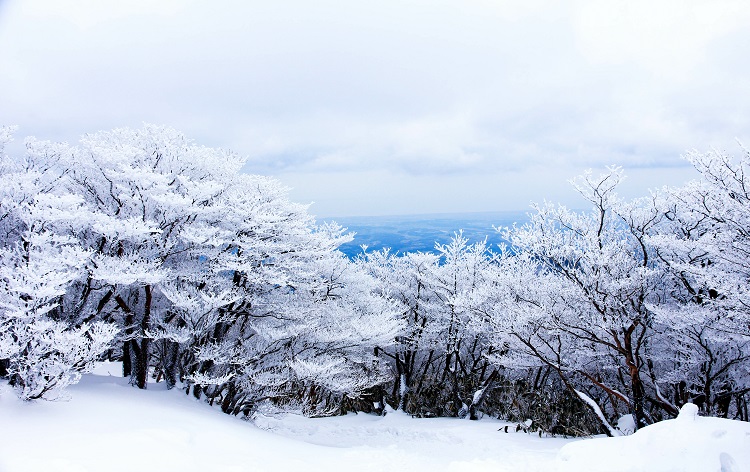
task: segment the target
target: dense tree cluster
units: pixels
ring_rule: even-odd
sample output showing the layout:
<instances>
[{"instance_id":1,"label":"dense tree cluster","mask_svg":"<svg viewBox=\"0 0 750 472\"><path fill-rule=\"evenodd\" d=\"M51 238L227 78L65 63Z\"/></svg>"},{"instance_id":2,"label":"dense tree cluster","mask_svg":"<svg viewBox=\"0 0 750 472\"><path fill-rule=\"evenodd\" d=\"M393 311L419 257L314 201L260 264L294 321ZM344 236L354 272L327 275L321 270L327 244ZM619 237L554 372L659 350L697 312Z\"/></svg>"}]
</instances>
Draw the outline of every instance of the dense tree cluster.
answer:
<instances>
[{"instance_id":1,"label":"dense tree cluster","mask_svg":"<svg viewBox=\"0 0 750 472\"><path fill-rule=\"evenodd\" d=\"M101 355L122 360L124 373L139 388L145 388L151 374L173 386L180 382L197 397L217 403L227 412L247 411L261 399L300 399L321 387L333 399L355 394L387 379L386 365L373 355L375 346L391 346L401 326L393 303L374 291L374 282L348 262L335 248L350 237L334 225L316 226L304 207L287 200L286 190L276 180L240 173L244 161L232 153L196 146L171 129L149 126L139 130L120 129L84 137L78 146L29 140L22 160L3 156L0 224L2 228L0 290L0 355L3 371L22 398L54 397Z\"/></svg>"},{"instance_id":2,"label":"dense tree cluster","mask_svg":"<svg viewBox=\"0 0 750 472\"><path fill-rule=\"evenodd\" d=\"M750 226L750 183L745 176L750 167L750 155L746 151L738 163L721 153L687 155L703 178L685 187L652 193L649 197L628 202L619 198L615 190L624 177L622 170L614 167L598 177L588 173L571 182L592 209L582 212L549 203L535 205L527 224L501 230L509 245L494 252L481 243L470 245L459 232L448 246L437 245L435 254L392 255L385 251L365 254L359 262L381 281L382 289L398 299L408 327L391 351L383 350L395 373L394 402L415 415L474 415L478 408L513 420L533 419L523 427L566 434L621 433L614 420L631 414L634 429L674 415L688 400L697 404L704 414L748 420L748 399L750 392L750 347L747 287L750 280L746 264L750 263L747 231Z\"/></svg>"},{"instance_id":3,"label":"dense tree cluster","mask_svg":"<svg viewBox=\"0 0 750 472\"><path fill-rule=\"evenodd\" d=\"M133 386L146 389L150 379L167 383L233 414L247 414L259 407L293 408L315 416L345 411L381 411L389 405L417 416L455 416L476 418L483 412L519 422L523 428L563 434L621 433L615 420L630 413L635 428L675 415L683 403L693 400L705 414L748 420L750 385L750 179L750 153L744 151L738 162L719 152L687 154L702 178L684 187L662 190L640 200L623 201L616 192L624 173L617 167L598 177L587 173L572 182L591 209L583 212L548 203L535 205L526 225L500 229L509 245L493 250L484 242L471 242L460 233L430 253L364 252L351 261L336 249L352 237L335 224L317 225L304 206L289 202L286 189L273 179L241 173L245 161L231 152L197 146L175 130L148 125L140 130L121 129L85 136L77 146L28 139L23 157L10 157L3 151L14 130L0 128L0 372L23 399L56 398L98 359L119 359Z\"/></svg>"}]
</instances>

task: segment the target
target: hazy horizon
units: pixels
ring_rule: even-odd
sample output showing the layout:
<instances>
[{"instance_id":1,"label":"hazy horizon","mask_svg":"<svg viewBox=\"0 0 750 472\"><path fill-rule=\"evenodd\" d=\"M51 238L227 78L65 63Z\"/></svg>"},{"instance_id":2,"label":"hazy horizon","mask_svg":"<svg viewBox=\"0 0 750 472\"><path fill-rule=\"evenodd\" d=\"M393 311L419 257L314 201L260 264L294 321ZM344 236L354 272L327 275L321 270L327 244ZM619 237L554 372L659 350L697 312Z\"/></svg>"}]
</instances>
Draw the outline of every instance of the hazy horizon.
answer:
<instances>
[{"instance_id":1,"label":"hazy horizon","mask_svg":"<svg viewBox=\"0 0 750 472\"><path fill-rule=\"evenodd\" d=\"M393 252L434 252L436 243L447 244L455 234L462 232L463 236L473 243L485 240L490 248L497 251L497 245L505 242L500 233L493 228L511 226L515 223L521 224L527 221L526 211L500 211L498 212L444 213L411 215L361 216L326 218L319 221L334 221L346 228L348 232L356 233L353 241L342 245L339 249L348 256L352 257L362 252L361 245L366 245L369 251L388 248Z\"/></svg>"}]
</instances>

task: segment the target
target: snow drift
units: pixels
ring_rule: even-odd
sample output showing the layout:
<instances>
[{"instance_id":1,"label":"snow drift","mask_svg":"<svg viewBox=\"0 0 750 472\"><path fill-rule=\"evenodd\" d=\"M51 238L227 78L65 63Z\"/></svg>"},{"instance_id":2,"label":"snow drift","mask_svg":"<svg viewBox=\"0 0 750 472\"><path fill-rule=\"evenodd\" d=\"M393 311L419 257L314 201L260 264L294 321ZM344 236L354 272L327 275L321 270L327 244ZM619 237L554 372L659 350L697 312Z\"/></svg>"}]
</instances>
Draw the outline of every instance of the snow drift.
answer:
<instances>
[{"instance_id":1,"label":"snow drift","mask_svg":"<svg viewBox=\"0 0 750 472\"><path fill-rule=\"evenodd\" d=\"M134 469L189 472L211 470L234 471L349 471L353 470L468 471L641 471L750 472L750 424L728 420L698 417L694 405L684 406L679 418L649 426L628 437L575 440L499 431L508 423L486 418L476 422L449 418L417 419L396 411L383 417L361 414L341 417L310 419L295 415L259 416L253 424L224 414L175 390L167 391L163 383L150 385L146 391L130 387L127 379L120 377L120 363L104 363L70 389L71 397L67 402L24 402L16 398L8 386L0 385L0 472L71 471L130 471Z\"/></svg>"},{"instance_id":2,"label":"snow drift","mask_svg":"<svg viewBox=\"0 0 750 472\"><path fill-rule=\"evenodd\" d=\"M698 409L694 404L688 403L682 407L676 419L663 421L641 429L630 436L611 438L600 438L570 443L562 448L558 457L558 468L560 472L600 471L613 472L626 472L647 471L651 472L684 471L707 472L712 471L731 472L750 471L750 423L698 416Z\"/></svg>"}]
</instances>

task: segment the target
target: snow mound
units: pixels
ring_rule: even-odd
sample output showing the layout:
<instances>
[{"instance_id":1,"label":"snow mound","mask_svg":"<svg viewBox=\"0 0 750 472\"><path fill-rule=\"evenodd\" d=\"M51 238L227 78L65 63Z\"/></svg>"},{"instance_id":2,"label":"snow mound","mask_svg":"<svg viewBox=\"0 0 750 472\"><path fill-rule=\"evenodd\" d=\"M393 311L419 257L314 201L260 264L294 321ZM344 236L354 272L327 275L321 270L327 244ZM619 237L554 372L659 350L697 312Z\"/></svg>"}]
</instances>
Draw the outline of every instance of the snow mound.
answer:
<instances>
[{"instance_id":1,"label":"snow mound","mask_svg":"<svg viewBox=\"0 0 750 472\"><path fill-rule=\"evenodd\" d=\"M750 472L750 423L717 418L706 418L698 416L698 408L693 404L685 404L676 419L663 421L641 429L630 436L610 438L600 438L570 443L564 446L559 453L557 462L559 472L587 471L628 472L644 471L655 472L679 471L690 472Z\"/></svg>"},{"instance_id":2,"label":"snow mound","mask_svg":"<svg viewBox=\"0 0 750 472\"><path fill-rule=\"evenodd\" d=\"M695 471L750 472L750 424L699 416L692 405L684 408L679 418L650 426L626 437L579 440L500 432L509 423L485 418L477 422L447 418L415 419L393 410L384 417L363 414L314 419L294 415L258 416L254 423L227 416L178 390L167 391L162 384L150 384L146 392L129 386L118 363L103 363L71 389L69 402L21 402L6 384L0 386L0 472L130 472L135 469L168 472L218 471L237 472L280 472L296 470L311 472L332 472L408 470L412 472L479 472L522 472L585 471Z\"/></svg>"},{"instance_id":3,"label":"snow mound","mask_svg":"<svg viewBox=\"0 0 750 472\"><path fill-rule=\"evenodd\" d=\"M635 421L632 414L628 414L619 418L616 426L619 431L624 435L630 435L634 433L636 429L635 426Z\"/></svg>"},{"instance_id":4,"label":"snow mound","mask_svg":"<svg viewBox=\"0 0 750 472\"><path fill-rule=\"evenodd\" d=\"M520 433L508 434L497 431L509 423L488 419L477 421L441 418L419 420L394 411L383 417L364 414L312 419L294 415L256 418L256 424L225 415L179 390L166 391L163 383L151 383L145 391L131 387L121 375L121 364L104 362L70 389L70 400L63 402L20 402L7 385L0 384L0 472L131 472L135 470L170 472L280 472L302 470L309 472L332 472L408 470L412 472L509 471L546 472L552 469L561 446L571 441L557 438L548 439Z\"/></svg>"}]
</instances>

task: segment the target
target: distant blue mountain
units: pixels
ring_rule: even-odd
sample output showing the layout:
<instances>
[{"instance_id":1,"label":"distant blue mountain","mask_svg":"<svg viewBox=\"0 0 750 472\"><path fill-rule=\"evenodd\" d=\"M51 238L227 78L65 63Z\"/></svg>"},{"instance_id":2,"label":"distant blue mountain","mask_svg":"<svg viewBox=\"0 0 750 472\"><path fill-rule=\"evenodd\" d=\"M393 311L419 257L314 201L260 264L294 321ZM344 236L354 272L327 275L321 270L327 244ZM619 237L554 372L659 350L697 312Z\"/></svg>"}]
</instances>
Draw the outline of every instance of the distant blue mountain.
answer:
<instances>
[{"instance_id":1,"label":"distant blue mountain","mask_svg":"<svg viewBox=\"0 0 750 472\"><path fill-rule=\"evenodd\" d=\"M395 216L327 218L326 221L334 221L356 233L354 240L339 248L351 258L362 252L361 244L368 245L368 250L378 250L389 247L392 252L399 252L434 251L436 243L446 244L460 229L471 242L475 242L487 239L489 245L496 249L497 245L504 242L500 234L493 227L511 226L515 223L522 224L528 220L526 212L515 211L511 212L492 212L453 214L438 214Z\"/></svg>"}]
</instances>

